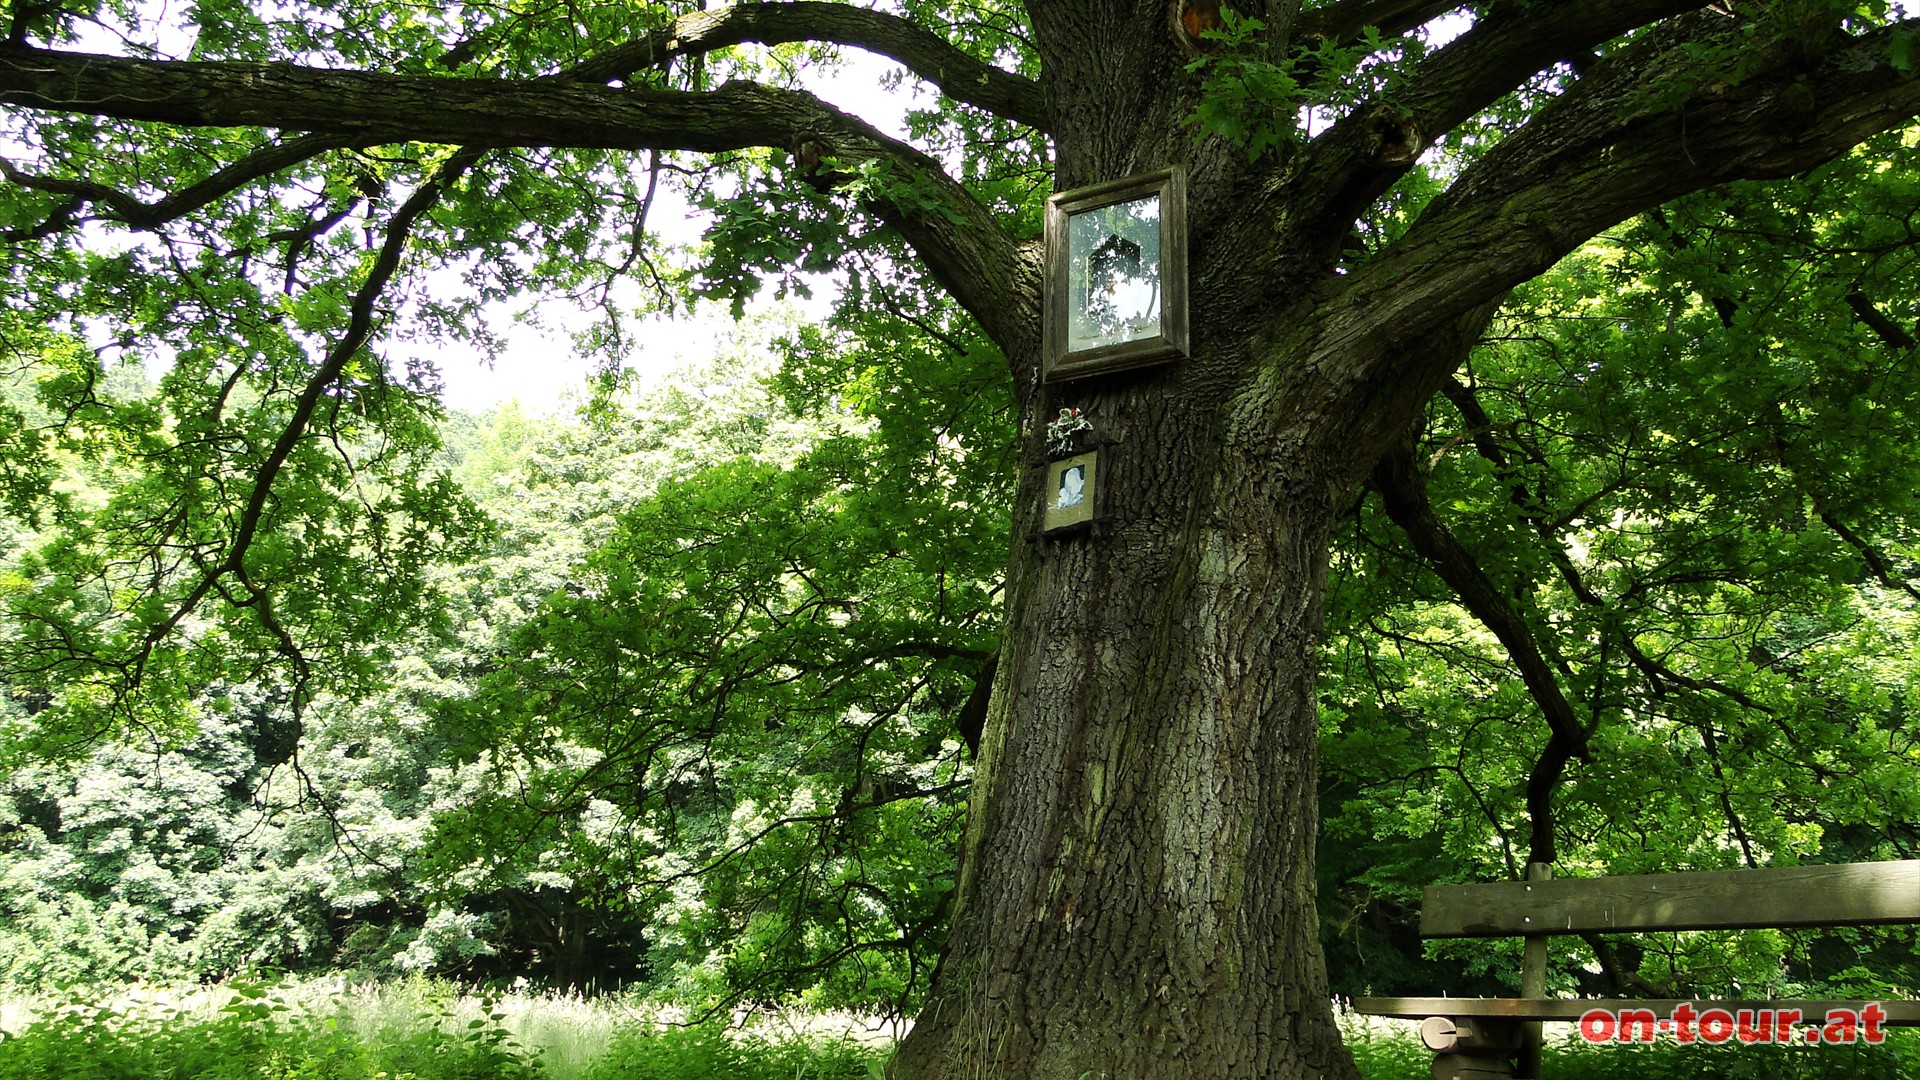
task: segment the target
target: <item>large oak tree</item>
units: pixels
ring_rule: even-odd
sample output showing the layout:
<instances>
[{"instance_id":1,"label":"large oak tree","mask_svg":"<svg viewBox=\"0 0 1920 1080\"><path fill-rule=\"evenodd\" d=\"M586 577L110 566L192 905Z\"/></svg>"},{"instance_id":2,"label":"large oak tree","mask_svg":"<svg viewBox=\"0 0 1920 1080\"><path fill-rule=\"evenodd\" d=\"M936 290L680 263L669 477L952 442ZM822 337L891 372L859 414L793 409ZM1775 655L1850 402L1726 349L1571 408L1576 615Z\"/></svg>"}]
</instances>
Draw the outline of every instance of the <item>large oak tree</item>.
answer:
<instances>
[{"instance_id":1,"label":"large oak tree","mask_svg":"<svg viewBox=\"0 0 1920 1080\"><path fill-rule=\"evenodd\" d=\"M1027 438L1010 547L1007 599L950 934L928 1004L893 1068L900 1077L1347 1076L1316 939L1314 670L1331 532L1370 475L1411 529L1424 515L1388 458L1511 290L1607 227L1683 194L1735 179L1784 177L1823 163L1920 112L1907 61L1915 25L1871 1L1383 0L1217 5L1108 0L1003 7L911 2L885 10L812 2L756 3L710 11L628 5L201 4L175 22L133 4L14 4L0 53L10 334L26 341L66 313L106 346L172 353L176 385L204 392L193 422L166 436L179 495L128 527L152 554L86 618L42 620L16 638L12 668L90 686L102 717L142 718L132 688L193 673L207 609L239 612L224 632L289 659L299 693L328 645L355 641L445 536L394 521L434 493L406 488L420 415L411 380L380 361L380 342L405 332L458 334L481 303L540 285L587 294L657 272L642 235L660 176L703 154L745 178L707 191L732 224L714 234L715 279L743 290L779 259L898 239L931 282L965 309L1007 361ZM1171 166L1185 170L1191 247L1191 357L1135 372L1047 385L1040 379L1040 251L1030 197ZM913 140L892 136L791 83L788 69L831 45L885 56L942 95ZM1106 451L1101 516L1091 533L1060 540L1038 535L1046 419L1065 406L1086 410ZM276 522L329 515L371 570L336 581ZM1551 710L1539 790L1581 749L1582 735ZM436 300L422 268L461 268L470 291ZM1404 182L1425 158L1445 188ZM133 437L101 454L160 453ZM9 497L48 480L9 473Z\"/></svg>"}]
</instances>

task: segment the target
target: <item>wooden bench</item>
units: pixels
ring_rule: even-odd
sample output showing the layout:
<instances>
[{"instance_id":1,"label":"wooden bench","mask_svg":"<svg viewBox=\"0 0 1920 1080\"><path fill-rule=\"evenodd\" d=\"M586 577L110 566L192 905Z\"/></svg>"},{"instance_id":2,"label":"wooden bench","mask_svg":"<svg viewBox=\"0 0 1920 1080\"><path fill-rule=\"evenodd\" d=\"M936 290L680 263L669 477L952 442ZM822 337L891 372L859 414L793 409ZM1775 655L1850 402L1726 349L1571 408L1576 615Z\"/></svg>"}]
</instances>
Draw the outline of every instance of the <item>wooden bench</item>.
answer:
<instances>
[{"instance_id":1,"label":"wooden bench","mask_svg":"<svg viewBox=\"0 0 1920 1080\"><path fill-rule=\"evenodd\" d=\"M1866 1038L1887 1026L1920 1026L1920 1001L1551 999L1545 996L1547 939L1560 934L1858 926L1920 922L1920 860L1557 880L1546 865L1531 864L1527 881L1428 887L1423 894L1422 938L1519 936L1525 939L1520 998L1358 998L1353 1007L1362 1014L1422 1020L1421 1039L1436 1052L1432 1075L1437 1080L1477 1080L1482 1077L1538 1077L1540 1022L1575 1022L1591 1041L1649 1041L1656 1038L1704 1042L1835 1041L1849 1038L1844 1027L1826 1028L1829 1017L1858 1020L1852 1037Z\"/></svg>"}]
</instances>

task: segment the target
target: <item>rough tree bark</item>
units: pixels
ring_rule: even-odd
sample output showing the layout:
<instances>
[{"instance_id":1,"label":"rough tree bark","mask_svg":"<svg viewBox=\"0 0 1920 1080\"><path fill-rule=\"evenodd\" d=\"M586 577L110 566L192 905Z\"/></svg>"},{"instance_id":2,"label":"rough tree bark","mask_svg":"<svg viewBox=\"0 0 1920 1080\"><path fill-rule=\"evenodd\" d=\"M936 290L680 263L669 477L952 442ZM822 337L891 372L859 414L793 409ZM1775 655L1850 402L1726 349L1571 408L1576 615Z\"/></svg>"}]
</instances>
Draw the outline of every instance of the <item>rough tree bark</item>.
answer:
<instances>
[{"instance_id":1,"label":"rough tree bark","mask_svg":"<svg viewBox=\"0 0 1920 1080\"><path fill-rule=\"evenodd\" d=\"M1480 5L1473 29L1415 66L1392 94L1358 102L1317 135L1260 158L1188 125L1202 88L1168 0L1085 0L1028 5L1043 79L953 76L980 66L893 16L866 11L807 34L808 4L757 4L694 16L545 79L440 78L274 65L143 62L0 43L0 103L185 125L265 125L309 134L232 164L169 202L147 203L65 177L5 173L8 180L72 199L27 236L66 226L87 205L148 229L307 154L397 140L705 151L811 143L842 162L883 162L902 187L868 189L863 208L897 230L1011 359L1028 443L1010 559L1007 619L982 745L950 939L927 1006L892 1070L902 1080L1353 1076L1327 998L1314 905L1315 747L1314 668L1330 531L1358 485L1452 369L1500 296L1611 224L1683 193L1734 178L1780 176L1809 168L1916 114L1920 85L1892 62L1903 25L1842 29L1837 10L1816 0L1710 6L1685 0L1548 0ZM1162 367L1050 386L1039 382L1038 251L1002 227L928 156L803 93L735 83L710 92L609 86L667 58L746 41L843 40L895 58L951 95L1051 133L1059 190L1178 164L1188 174L1193 356ZM1398 238L1347 260L1357 222L1432 143L1562 61L1577 61L1580 77L1528 101L1531 119L1465 167ZM1101 514L1090 534L1041 539L1042 423L1064 405L1086 409L1106 450ZM1255 59L1288 64L1310 43L1350 44L1369 24L1397 34L1456 6L1424 0L1337 0L1309 10L1281 0L1248 6L1264 20ZM1741 64L1737 80L1693 71L1694 57L1716 50Z\"/></svg>"}]
</instances>

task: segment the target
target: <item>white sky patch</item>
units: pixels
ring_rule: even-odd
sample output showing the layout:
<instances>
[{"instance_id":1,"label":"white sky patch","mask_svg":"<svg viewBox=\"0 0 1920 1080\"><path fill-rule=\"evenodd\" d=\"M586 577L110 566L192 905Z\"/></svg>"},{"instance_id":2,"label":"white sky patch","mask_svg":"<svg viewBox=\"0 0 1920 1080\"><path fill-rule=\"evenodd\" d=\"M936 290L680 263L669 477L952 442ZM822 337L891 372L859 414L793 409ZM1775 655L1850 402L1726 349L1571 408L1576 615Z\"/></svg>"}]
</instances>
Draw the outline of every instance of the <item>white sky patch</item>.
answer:
<instances>
[{"instance_id":1,"label":"white sky patch","mask_svg":"<svg viewBox=\"0 0 1920 1080\"><path fill-rule=\"evenodd\" d=\"M452 409L478 411L513 400L532 413L559 414L584 401L599 365L576 349L570 336L588 328L594 316L562 299L538 300L541 327L514 318L523 305L500 305L488 311L488 322L506 343L496 363L490 364L478 349L453 346L437 349L389 336L369 344L397 372L421 361L437 369L443 384L442 400ZM692 314L629 319L626 367L642 384L660 381L673 371L710 364L717 347L735 325L723 303L705 303ZM919 83L911 77L889 92L880 85L897 64L850 48L838 64L799 71L799 84L833 105L898 138L906 138L906 116ZM696 244L711 220L691 207L671 185L661 185L648 223L668 246ZM837 281L825 275L806 275L812 298L775 299L771 286L748 305L748 315L797 307L805 318L825 317L838 293ZM193 50L193 28L165 11L144 29L162 56L185 57ZM127 40L101 25L82 22L74 49L124 56ZM93 228L87 243L109 250L134 242L124 232ZM453 296L461 286L457 267L434 271L433 292ZM637 272L613 301L631 312L641 309ZM148 348L145 353L150 376L158 378L170 364L170 352ZM0 153L30 158L30 147L0 143Z\"/></svg>"},{"instance_id":2,"label":"white sky patch","mask_svg":"<svg viewBox=\"0 0 1920 1080\"><path fill-rule=\"evenodd\" d=\"M586 312L561 310L556 307L542 311L548 330L513 322L510 311L499 311L495 320L507 344L497 364L489 366L477 352L445 353L427 357L439 370L444 383L443 400L452 409L478 411L513 400L529 412L553 415L564 412L585 399L597 362L576 352L568 335L585 328L592 319ZM705 303L690 315L640 319L630 327L635 345L624 359L625 367L642 385L654 383L685 367L705 367L734 324L723 303ZM825 100L898 138L906 138L906 115L913 99L912 80L890 93L880 86L893 63L856 50L847 50L842 64L801 72L801 84ZM649 223L668 245L689 245L698 241L711 219L688 205L670 185L661 186ZM748 306L748 315L795 306L808 318L824 318L838 294L837 280L827 275L806 275L812 298L775 299L770 284ZM638 282L630 282L628 305L636 309Z\"/></svg>"}]
</instances>

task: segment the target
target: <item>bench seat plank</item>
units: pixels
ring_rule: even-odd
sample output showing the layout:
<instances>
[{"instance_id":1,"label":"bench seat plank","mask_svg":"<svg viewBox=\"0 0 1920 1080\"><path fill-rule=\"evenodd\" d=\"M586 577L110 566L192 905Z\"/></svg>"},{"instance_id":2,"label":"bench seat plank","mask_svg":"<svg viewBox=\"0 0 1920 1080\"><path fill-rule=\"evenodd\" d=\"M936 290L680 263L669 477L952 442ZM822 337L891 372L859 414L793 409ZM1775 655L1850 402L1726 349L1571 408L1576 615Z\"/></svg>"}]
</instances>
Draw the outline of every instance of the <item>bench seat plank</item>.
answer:
<instances>
[{"instance_id":1,"label":"bench seat plank","mask_svg":"<svg viewBox=\"0 0 1920 1080\"><path fill-rule=\"evenodd\" d=\"M1647 1009L1664 1019L1671 1016L1674 1008L1682 1004L1692 1005L1696 1015L1716 1008L1735 1013L1743 1009L1798 1010L1805 1022L1822 1022L1833 1009L1859 1010L1869 1004L1876 1004L1885 1012L1884 1026L1920 1026L1920 1001L1804 999L1784 1000L1654 999L1554 999L1416 997L1364 997L1353 1000L1354 1011L1362 1014L1407 1019L1422 1019L1433 1016L1507 1019L1521 1021L1576 1022L1588 1011L1596 1008L1612 1010Z\"/></svg>"},{"instance_id":2,"label":"bench seat plank","mask_svg":"<svg viewBox=\"0 0 1920 1080\"><path fill-rule=\"evenodd\" d=\"M1856 864L1803 866L1580 879L1574 878L1428 887L1423 897L1421 934L1424 938L1716 929L1780 928L1920 922L1920 860Z\"/></svg>"}]
</instances>

